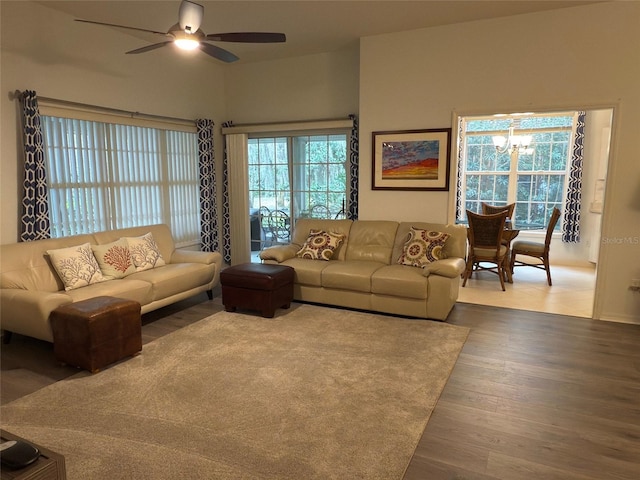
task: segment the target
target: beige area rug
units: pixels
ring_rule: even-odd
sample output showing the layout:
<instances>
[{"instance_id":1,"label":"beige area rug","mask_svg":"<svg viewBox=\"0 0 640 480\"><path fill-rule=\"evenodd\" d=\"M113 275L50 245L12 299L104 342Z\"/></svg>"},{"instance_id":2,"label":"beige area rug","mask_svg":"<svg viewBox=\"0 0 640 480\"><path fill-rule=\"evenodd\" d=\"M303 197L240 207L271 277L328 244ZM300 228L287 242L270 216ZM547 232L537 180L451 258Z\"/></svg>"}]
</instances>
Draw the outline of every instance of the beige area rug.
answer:
<instances>
[{"instance_id":1,"label":"beige area rug","mask_svg":"<svg viewBox=\"0 0 640 480\"><path fill-rule=\"evenodd\" d=\"M466 339L469 329L431 321L406 319L306 305L293 305L291 310L279 310L273 320L245 314L220 312L144 346L142 354L94 375L80 373L1 407L2 428L65 455L68 480L169 479L401 479Z\"/></svg>"}]
</instances>

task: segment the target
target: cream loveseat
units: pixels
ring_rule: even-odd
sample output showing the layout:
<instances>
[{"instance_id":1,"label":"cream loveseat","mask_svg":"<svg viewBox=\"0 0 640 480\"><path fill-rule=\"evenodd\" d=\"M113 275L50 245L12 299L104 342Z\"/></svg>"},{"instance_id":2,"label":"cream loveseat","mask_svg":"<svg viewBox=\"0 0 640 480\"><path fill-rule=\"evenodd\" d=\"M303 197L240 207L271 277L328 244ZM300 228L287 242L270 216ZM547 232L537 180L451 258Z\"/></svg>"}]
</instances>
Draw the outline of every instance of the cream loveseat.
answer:
<instances>
[{"instance_id":1,"label":"cream loveseat","mask_svg":"<svg viewBox=\"0 0 640 480\"><path fill-rule=\"evenodd\" d=\"M0 324L3 330L54 342L49 319L50 313L58 307L77 301L100 296L111 296L137 301L142 305L142 314L206 291L211 298L212 288L218 284L222 261L221 255L217 252L205 252L176 249L170 229L166 224L129 228L60 238L0 245ZM76 246L87 243L94 245L105 245L125 237L140 237L150 232L166 265L132 273L122 278L112 279L65 291L64 285L52 264L47 251Z\"/></svg>"},{"instance_id":2,"label":"cream loveseat","mask_svg":"<svg viewBox=\"0 0 640 480\"><path fill-rule=\"evenodd\" d=\"M268 247L259 254L263 262L287 265L295 268L294 289L294 299L298 300L414 317L445 320L457 300L461 275L465 269L466 239L466 228L462 226L417 222L329 220L315 219L299 219L296 224L290 244ZM443 247L444 258L427 264L424 268L397 264L412 228L447 233L449 237ZM345 235L343 242L337 247L329 261L302 258L295 256L307 239L311 230L320 230Z\"/></svg>"}]
</instances>

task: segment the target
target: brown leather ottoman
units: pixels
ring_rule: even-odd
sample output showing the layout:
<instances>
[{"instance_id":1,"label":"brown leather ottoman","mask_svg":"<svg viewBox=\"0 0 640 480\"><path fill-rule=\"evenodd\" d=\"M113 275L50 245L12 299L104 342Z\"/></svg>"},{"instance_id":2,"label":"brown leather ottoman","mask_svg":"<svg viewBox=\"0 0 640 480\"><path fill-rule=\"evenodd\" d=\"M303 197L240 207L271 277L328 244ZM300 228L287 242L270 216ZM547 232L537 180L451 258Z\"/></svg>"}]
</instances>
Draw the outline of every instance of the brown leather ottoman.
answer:
<instances>
[{"instance_id":1,"label":"brown leather ottoman","mask_svg":"<svg viewBox=\"0 0 640 480\"><path fill-rule=\"evenodd\" d=\"M57 308L50 315L54 339L54 354L60 362L80 367L95 373L101 368L128 356L134 355L142 350L141 327L141 307L138 302L113 297L103 296L77 302Z\"/></svg>"},{"instance_id":2,"label":"brown leather ottoman","mask_svg":"<svg viewBox=\"0 0 640 480\"><path fill-rule=\"evenodd\" d=\"M232 312L239 308L243 308L260 311L263 317L272 318L277 308L289 308L293 297L293 291L294 269L287 266L267 264L248 263L229 267L222 271L220 277L222 288L222 300L226 311Z\"/></svg>"}]
</instances>

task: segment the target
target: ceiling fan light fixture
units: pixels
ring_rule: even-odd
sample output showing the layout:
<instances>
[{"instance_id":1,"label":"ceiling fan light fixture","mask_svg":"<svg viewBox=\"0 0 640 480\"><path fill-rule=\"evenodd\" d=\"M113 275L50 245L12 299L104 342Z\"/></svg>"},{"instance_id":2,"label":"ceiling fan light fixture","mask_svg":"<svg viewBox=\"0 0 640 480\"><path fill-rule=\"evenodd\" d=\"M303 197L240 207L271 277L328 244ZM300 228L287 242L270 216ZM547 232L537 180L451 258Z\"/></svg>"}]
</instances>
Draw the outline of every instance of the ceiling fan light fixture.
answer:
<instances>
[{"instance_id":1,"label":"ceiling fan light fixture","mask_svg":"<svg viewBox=\"0 0 640 480\"><path fill-rule=\"evenodd\" d=\"M191 38L181 38L174 40L174 44L179 48L183 50L193 50L199 47L200 43L198 40Z\"/></svg>"},{"instance_id":2,"label":"ceiling fan light fixture","mask_svg":"<svg viewBox=\"0 0 640 480\"><path fill-rule=\"evenodd\" d=\"M258 32L236 32L207 35L200 29L204 13L204 7L190 0L182 0L179 11L178 22L172 26L165 32L102 22L76 19L76 21L149 33L165 37L163 41L129 51L125 54L138 54L148 52L174 43L176 47L186 51L193 51L198 50L218 60L229 63L239 60L237 56L230 52L209 42L272 43L285 42L287 37L282 33Z\"/></svg>"}]
</instances>

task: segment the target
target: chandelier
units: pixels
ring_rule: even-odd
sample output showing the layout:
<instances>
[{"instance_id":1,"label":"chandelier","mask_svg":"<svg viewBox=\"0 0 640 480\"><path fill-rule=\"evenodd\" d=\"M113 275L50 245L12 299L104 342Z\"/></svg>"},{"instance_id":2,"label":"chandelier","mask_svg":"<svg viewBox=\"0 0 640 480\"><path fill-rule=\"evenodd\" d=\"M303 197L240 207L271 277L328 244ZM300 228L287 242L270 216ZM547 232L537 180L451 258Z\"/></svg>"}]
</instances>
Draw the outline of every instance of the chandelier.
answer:
<instances>
[{"instance_id":1,"label":"chandelier","mask_svg":"<svg viewBox=\"0 0 640 480\"><path fill-rule=\"evenodd\" d=\"M500 136L493 136L492 140L497 152L501 154L508 152L514 153L518 153L522 155L532 155L534 151L532 146L533 139L532 135L515 135L514 132L515 127L513 119L508 130L508 137Z\"/></svg>"}]
</instances>

